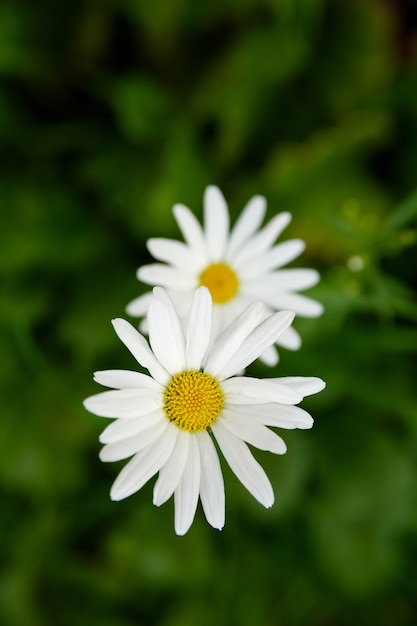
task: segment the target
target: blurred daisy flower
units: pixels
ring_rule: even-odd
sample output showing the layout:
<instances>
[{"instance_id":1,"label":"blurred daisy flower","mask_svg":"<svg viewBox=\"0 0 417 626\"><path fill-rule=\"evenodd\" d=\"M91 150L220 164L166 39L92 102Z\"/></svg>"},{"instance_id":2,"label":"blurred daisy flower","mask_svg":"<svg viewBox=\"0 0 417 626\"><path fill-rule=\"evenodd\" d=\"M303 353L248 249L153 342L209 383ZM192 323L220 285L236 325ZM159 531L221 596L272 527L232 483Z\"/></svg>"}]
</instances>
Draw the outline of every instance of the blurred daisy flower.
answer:
<instances>
[{"instance_id":1,"label":"blurred daisy flower","mask_svg":"<svg viewBox=\"0 0 417 626\"><path fill-rule=\"evenodd\" d=\"M313 269L281 269L301 254L306 245L299 239L293 239L274 245L275 241L292 219L288 211L278 214L259 230L266 212L266 199L261 196L254 196L245 207L233 228L229 228L229 211L221 191L215 186L207 186L204 196L204 230L190 209L180 204L173 206L173 213L186 243L162 238L150 238L147 243L150 253L160 262L140 267L137 273L138 279L152 286L162 286L168 290L182 319L186 316L195 289L199 286L206 286L210 291L213 302L213 317L212 340L216 339L232 320L252 302L261 300L266 306L265 315L278 310L291 309L300 317L317 317L324 311L320 303L296 292L314 286L319 280L319 273ZM145 316L151 297L151 291L133 300L127 307L127 313L135 318ZM301 346L301 339L296 330L290 327L276 340L276 344L295 351ZM272 366L278 362L278 352L272 344L260 359ZM139 328L147 333L146 317Z\"/></svg>"},{"instance_id":2,"label":"blurred daisy flower","mask_svg":"<svg viewBox=\"0 0 417 626\"><path fill-rule=\"evenodd\" d=\"M176 534L184 535L193 522L199 497L207 520L214 528L222 529L225 519L225 500L223 479L218 455L213 438L235 475L254 497L265 507L271 507L274 500L272 487L263 469L251 454L247 444L278 454L285 454L285 442L268 427L311 429L314 419L304 410L295 406L307 395L317 393L325 387L320 378L294 377L260 379L234 375L252 362L288 329L294 317L293 311L283 311L266 316L264 304L252 303L227 327L211 347L210 340L212 319L215 312L209 290L203 286L194 291L186 325L182 324L172 301L164 289L155 287L149 306L148 315L149 344L133 326L123 319L112 320L116 333L140 364L149 374L132 371L114 370L96 372L94 378L100 384L114 389L87 398L84 403L89 411L99 416L116 419L101 433L100 440L104 445L100 454L101 461L118 461L132 457L119 474L111 489L111 499L120 500L134 494L159 471L153 492L153 501L158 507L174 495Z\"/></svg>"}]
</instances>

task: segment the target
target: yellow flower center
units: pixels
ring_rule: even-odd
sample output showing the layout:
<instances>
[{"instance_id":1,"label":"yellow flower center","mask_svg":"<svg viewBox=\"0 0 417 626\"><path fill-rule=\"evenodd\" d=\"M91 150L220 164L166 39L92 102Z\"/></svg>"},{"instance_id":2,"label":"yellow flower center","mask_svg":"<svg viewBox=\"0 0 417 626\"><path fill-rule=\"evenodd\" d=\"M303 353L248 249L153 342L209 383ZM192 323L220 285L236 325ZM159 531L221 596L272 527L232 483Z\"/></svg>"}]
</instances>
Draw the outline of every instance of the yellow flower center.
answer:
<instances>
[{"instance_id":1,"label":"yellow flower center","mask_svg":"<svg viewBox=\"0 0 417 626\"><path fill-rule=\"evenodd\" d=\"M221 304L231 300L237 293L239 286L239 281L234 271L226 263L216 263L207 267L200 275L200 286L204 286L208 288L211 294L214 303Z\"/></svg>"},{"instance_id":2,"label":"yellow flower center","mask_svg":"<svg viewBox=\"0 0 417 626\"><path fill-rule=\"evenodd\" d=\"M219 382L211 376L200 371L185 371L174 376L166 387L164 398L164 410L167 418L183 430L193 433L207 429L216 421L224 404L224 397Z\"/></svg>"}]
</instances>

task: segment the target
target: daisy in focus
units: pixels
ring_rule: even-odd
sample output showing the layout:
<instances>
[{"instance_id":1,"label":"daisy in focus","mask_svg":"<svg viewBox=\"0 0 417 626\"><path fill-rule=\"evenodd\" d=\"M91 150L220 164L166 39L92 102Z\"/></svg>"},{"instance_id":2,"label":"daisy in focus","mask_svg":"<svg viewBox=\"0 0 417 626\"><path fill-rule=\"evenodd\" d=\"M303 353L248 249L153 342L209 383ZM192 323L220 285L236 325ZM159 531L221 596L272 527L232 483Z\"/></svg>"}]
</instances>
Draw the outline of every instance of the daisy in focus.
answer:
<instances>
[{"instance_id":1,"label":"daisy in focus","mask_svg":"<svg viewBox=\"0 0 417 626\"><path fill-rule=\"evenodd\" d=\"M271 507L274 499L271 483L260 465L254 458L247 445L278 454L286 453L285 443L270 427L307 429L312 427L313 419L306 411L296 406L305 396L319 392L325 385L321 379L312 377L294 377L259 379L235 375L251 363L289 328L294 316L293 311L281 311L268 316L262 303L252 303L227 327L214 344L210 345L211 327L214 310L209 290L203 286L194 291L187 320L184 326L171 299L164 289L155 287L148 311L149 344L133 326L123 319L112 320L116 333L138 362L149 374L134 371L114 370L95 372L95 382L113 389L88 397L83 404L93 414L115 420L101 433L100 440L104 445L100 453L101 461L117 461L130 458L114 482L110 495L113 500L121 500L136 492L158 472L153 492L153 501L158 507L174 495L175 531L179 536L185 534L193 522L199 498L208 523L220 530L225 523L225 498L223 478L214 439L233 472L250 493L265 507Z\"/></svg>"},{"instance_id":2,"label":"daisy in focus","mask_svg":"<svg viewBox=\"0 0 417 626\"><path fill-rule=\"evenodd\" d=\"M140 267L137 272L138 279L147 284L167 288L182 318L186 316L195 289L199 286L206 286L210 291L213 302L213 317L212 340L216 339L232 320L252 302L261 301L266 305L265 315L280 310L291 309L300 317L315 317L321 315L324 307L318 302L297 292L316 285L321 277L315 269L281 269L301 254L306 246L301 239L293 239L274 245L276 240L292 219L289 212L279 213L260 229L266 210L266 199L261 196L255 196L247 203L231 231L227 204L220 190L215 186L207 186L204 196L204 230L191 210L180 204L173 206L173 212L185 242L161 238L150 238L147 243L148 249L155 259L161 262ZM133 300L127 307L127 313L134 317L141 317L146 314L151 297L151 291ZM278 345L294 351L301 346L300 335L290 326L276 341ZM260 358L271 367L278 362L278 351L273 344ZM146 317L139 328L147 333Z\"/></svg>"}]
</instances>

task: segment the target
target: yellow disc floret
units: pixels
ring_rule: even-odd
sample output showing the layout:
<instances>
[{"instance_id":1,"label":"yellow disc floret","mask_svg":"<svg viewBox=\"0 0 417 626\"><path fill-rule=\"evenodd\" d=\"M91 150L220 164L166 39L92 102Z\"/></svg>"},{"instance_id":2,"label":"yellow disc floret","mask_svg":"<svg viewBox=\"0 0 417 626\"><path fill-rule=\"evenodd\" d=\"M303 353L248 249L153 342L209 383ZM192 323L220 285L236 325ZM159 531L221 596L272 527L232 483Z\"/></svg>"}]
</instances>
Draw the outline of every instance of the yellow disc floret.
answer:
<instances>
[{"instance_id":1,"label":"yellow disc floret","mask_svg":"<svg viewBox=\"0 0 417 626\"><path fill-rule=\"evenodd\" d=\"M167 418L183 430L193 433L205 430L211 426L217 419L224 404L224 397L219 382L213 377L200 371L186 371L173 376L166 388L164 398L164 410Z\"/></svg>"},{"instance_id":2,"label":"yellow disc floret","mask_svg":"<svg viewBox=\"0 0 417 626\"><path fill-rule=\"evenodd\" d=\"M238 278L233 270L230 266L224 263L216 263L209 266L200 274L199 281L200 286L204 286L208 288L211 294L214 303L221 304L231 300L236 294L238 292L239 284Z\"/></svg>"}]
</instances>

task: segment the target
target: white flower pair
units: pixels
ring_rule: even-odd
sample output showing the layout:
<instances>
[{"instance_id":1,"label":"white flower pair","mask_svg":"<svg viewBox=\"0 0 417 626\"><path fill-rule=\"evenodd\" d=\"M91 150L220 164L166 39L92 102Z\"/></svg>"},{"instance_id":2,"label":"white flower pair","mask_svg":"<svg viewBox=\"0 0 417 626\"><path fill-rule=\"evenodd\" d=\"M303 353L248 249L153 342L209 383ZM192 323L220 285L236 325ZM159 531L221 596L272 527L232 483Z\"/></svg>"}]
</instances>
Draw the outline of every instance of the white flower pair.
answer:
<instances>
[{"instance_id":1,"label":"white flower pair","mask_svg":"<svg viewBox=\"0 0 417 626\"><path fill-rule=\"evenodd\" d=\"M99 457L104 461L116 461L132 457L116 479L111 490L112 500L120 500L136 492L159 471L154 488L154 504L159 506L174 494L176 534L185 534L193 521L199 497L208 523L221 530L225 519L224 483L214 439L231 469L254 497L267 508L273 504L273 490L265 472L254 458L246 444L283 455L287 446L269 427L310 429L314 421L307 412L296 406L305 396L321 391L325 385L320 378L290 377L264 380L237 375L258 357L273 365L278 359L275 343L296 350L300 344L299 336L290 326L296 312L305 316L320 315L321 304L293 292L314 285L319 275L310 269L277 269L296 257L305 245L298 239L272 246L291 218L287 212L279 214L257 233L265 212L265 200L258 195L249 202L229 235L229 213L224 199L217 187L207 187L204 200L204 232L192 213L182 205L175 205L174 213L187 244L163 239L151 239L148 244L153 256L171 265L156 264L139 268L138 275L141 280L158 286L129 305L128 312L134 315L147 315L141 328L149 333L149 344L135 328L123 319L112 320L116 333L140 364L149 374L116 370L95 373L96 382L113 389L85 399L85 407L96 415L116 419L102 433L100 440L104 445Z\"/></svg>"}]
</instances>

